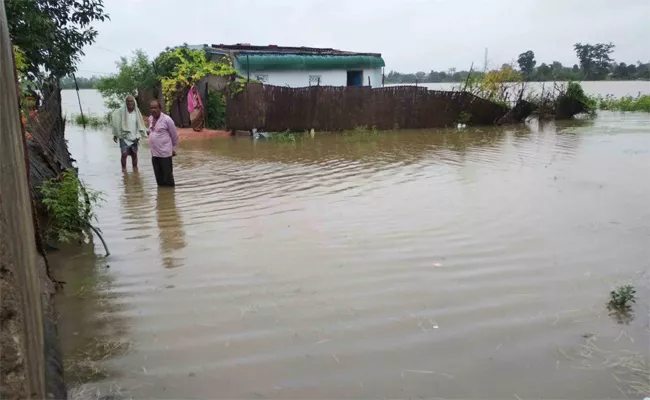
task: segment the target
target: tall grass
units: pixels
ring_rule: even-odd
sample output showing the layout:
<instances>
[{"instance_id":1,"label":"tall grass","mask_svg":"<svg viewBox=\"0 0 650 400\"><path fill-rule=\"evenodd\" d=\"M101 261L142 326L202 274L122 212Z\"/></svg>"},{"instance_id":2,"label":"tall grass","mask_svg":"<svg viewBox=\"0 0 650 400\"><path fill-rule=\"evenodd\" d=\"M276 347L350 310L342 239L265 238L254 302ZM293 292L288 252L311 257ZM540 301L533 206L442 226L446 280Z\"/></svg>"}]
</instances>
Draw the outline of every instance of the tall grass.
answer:
<instances>
[{"instance_id":1,"label":"tall grass","mask_svg":"<svg viewBox=\"0 0 650 400\"><path fill-rule=\"evenodd\" d=\"M295 143L297 140L297 135L293 133L291 133L287 131L287 132L276 133L271 135L268 139L270 141L284 143Z\"/></svg>"},{"instance_id":2,"label":"tall grass","mask_svg":"<svg viewBox=\"0 0 650 400\"><path fill-rule=\"evenodd\" d=\"M616 98L612 95L602 96L597 96L595 99L598 104L598 108L602 110L639 112L650 112L650 95L645 95L639 94L635 97L631 96L625 96L620 98Z\"/></svg>"},{"instance_id":3,"label":"tall grass","mask_svg":"<svg viewBox=\"0 0 650 400\"><path fill-rule=\"evenodd\" d=\"M346 140L360 140L373 139L379 137L381 134L379 130L374 126L369 128L364 125L360 126L356 126L353 130L344 132L344 136Z\"/></svg>"},{"instance_id":4,"label":"tall grass","mask_svg":"<svg viewBox=\"0 0 650 400\"><path fill-rule=\"evenodd\" d=\"M84 126L89 127L93 129L99 129L109 125L109 119L105 117L99 117L92 114L83 114L85 115L77 114L72 114L68 120L71 124L79 126Z\"/></svg>"}]
</instances>

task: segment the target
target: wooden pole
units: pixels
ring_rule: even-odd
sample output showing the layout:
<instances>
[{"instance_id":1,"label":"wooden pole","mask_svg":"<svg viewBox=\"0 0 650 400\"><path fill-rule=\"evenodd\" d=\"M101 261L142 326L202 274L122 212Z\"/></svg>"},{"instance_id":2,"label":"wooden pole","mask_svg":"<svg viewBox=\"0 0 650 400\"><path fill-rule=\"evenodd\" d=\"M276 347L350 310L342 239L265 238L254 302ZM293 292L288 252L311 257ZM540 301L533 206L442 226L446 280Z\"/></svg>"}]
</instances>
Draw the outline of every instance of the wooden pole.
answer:
<instances>
[{"instance_id":1,"label":"wooden pole","mask_svg":"<svg viewBox=\"0 0 650 400\"><path fill-rule=\"evenodd\" d=\"M82 106L80 98L78 83L77 82L76 77L73 73L72 75L73 79L75 84L77 96L81 114L83 128L85 129L86 127L86 121L84 117Z\"/></svg>"},{"instance_id":2,"label":"wooden pole","mask_svg":"<svg viewBox=\"0 0 650 400\"><path fill-rule=\"evenodd\" d=\"M469 80L471 76L473 68L473 63L472 63L466 79L465 85L463 89L463 92L465 92L468 86Z\"/></svg>"},{"instance_id":3,"label":"wooden pole","mask_svg":"<svg viewBox=\"0 0 650 400\"><path fill-rule=\"evenodd\" d=\"M3 247L8 250L7 258L0 259L2 266L8 266L15 275L17 288L21 293L20 303L23 313L23 324L20 338L25 357L26 389L25 398L45 398L45 380L44 343L40 280L36 255L35 233L31 210L31 198L28 185L25 161L24 136L21 131L21 124L18 97L15 88L17 78L14 72L14 64L12 60L12 45L10 39L4 1L0 1L0 213L5 223L2 227Z\"/></svg>"},{"instance_id":4,"label":"wooden pole","mask_svg":"<svg viewBox=\"0 0 650 400\"><path fill-rule=\"evenodd\" d=\"M250 81L250 68L249 59L249 55L246 55L247 67L247 83L251 82Z\"/></svg>"}]
</instances>

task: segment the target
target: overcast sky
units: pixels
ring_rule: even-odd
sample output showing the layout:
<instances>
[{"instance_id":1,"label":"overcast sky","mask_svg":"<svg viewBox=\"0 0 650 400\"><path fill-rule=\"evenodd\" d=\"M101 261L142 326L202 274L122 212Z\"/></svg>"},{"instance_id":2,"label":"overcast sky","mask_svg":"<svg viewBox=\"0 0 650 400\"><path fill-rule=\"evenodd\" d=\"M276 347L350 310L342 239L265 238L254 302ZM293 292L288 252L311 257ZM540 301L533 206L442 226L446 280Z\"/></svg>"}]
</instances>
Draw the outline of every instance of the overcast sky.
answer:
<instances>
[{"instance_id":1,"label":"overcast sky","mask_svg":"<svg viewBox=\"0 0 650 400\"><path fill-rule=\"evenodd\" d=\"M490 66L496 66L515 61L518 54L529 49L535 52L538 63L559 61L566 65L578 63L572 45L577 42L587 43L612 42L616 45L614 58L625 63L650 60L650 0L228 0L103 0L112 21L96 25L99 34L95 44L85 49L86 54L79 66L79 77L115 72L115 60L141 47L153 58L166 47L183 44L246 43L261 45L328 47L351 51L383 53L387 71L410 72L469 68L472 62L482 66L486 47Z\"/></svg>"}]
</instances>

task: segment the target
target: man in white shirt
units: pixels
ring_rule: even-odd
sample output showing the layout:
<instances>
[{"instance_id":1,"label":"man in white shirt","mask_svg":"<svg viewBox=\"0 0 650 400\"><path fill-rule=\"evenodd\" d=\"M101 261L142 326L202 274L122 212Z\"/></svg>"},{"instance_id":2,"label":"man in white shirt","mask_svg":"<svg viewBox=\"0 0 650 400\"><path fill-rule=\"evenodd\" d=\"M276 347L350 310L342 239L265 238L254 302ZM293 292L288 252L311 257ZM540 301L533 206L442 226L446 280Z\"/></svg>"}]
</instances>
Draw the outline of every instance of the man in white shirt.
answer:
<instances>
[{"instance_id":1,"label":"man in white shirt","mask_svg":"<svg viewBox=\"0 0 650 400\"><path fill-rule=\"evenodd\" d=\"M141 113L136 106L135 98L129 94L126 98L123 106L114 112L111 119L113 132L113 138L114 142L119 143L121 151L121 165L123 170L126 170L126 164L128 156L131 156L132 162L132 166L135 170L138 166L138 151L139 139L146 136L146 130Z\"/></svg>"}]
</instances>

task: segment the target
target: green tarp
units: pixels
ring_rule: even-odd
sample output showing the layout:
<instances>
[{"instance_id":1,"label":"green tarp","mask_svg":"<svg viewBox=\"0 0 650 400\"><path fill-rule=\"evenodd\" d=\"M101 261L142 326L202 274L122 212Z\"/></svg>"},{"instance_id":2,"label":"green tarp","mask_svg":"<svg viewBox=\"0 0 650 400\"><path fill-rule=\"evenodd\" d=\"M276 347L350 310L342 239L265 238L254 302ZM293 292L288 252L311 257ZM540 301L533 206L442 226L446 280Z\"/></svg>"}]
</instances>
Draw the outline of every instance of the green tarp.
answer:
<instances>
[{"instance_id":1,"label":"green tarp","mask_svg":"<svg viewBox=\"0 0 650 400\"><path fill-rule=\"evenodd\" d=\"M376 68L385 66L384 60L380 57L363 55L309 55L287 54L240 54L235 57L240 71L283 70L309 69L314 70L337 69L357 69Z\"/></svg>"}]
</instances>

